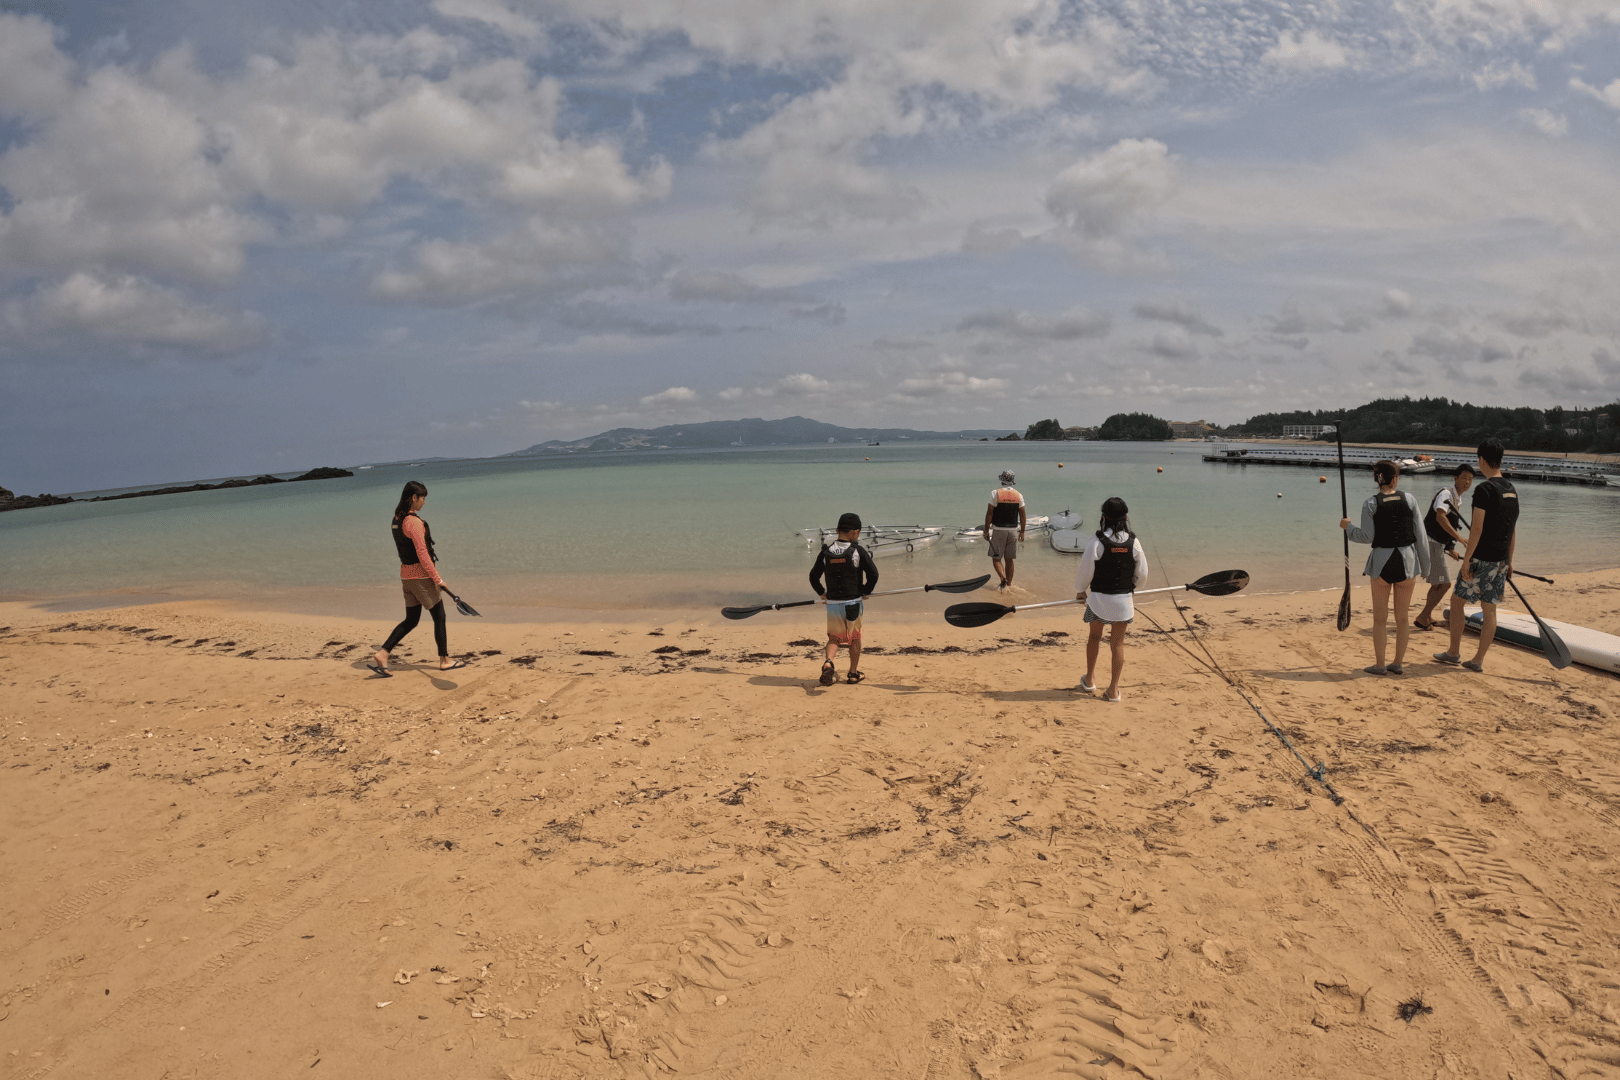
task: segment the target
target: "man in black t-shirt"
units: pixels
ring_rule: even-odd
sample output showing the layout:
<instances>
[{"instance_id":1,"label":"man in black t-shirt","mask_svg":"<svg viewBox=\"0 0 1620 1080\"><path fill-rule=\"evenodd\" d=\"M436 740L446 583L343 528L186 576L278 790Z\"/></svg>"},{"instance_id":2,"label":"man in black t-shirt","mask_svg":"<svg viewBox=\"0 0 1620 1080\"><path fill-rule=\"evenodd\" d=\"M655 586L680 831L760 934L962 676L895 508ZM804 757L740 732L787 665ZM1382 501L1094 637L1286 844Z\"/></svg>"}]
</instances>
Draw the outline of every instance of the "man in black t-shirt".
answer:
<instances>
[{"instance_id":1,"label":"man in black t-shirt","mask_svg":"<svg viewBox=\"0 0 1620 1080\"><path fill-rule=\"evenodd\" d=\"M1495 637L1497 609L1511 576L1519 507L1516 489L1501 473L1503 447L1495 439L1487 439L1478 446L1478 466L1484 478L1473 490L1471 529L1453 592L1448 621L1450 637L1449 650L1433 656L1438 662L1464 667L1477 672L1483 670L1483 660ZM1465 620L1464 603L1472 601L1480 604L1482 611L1479 648L1472 660L1461 661L1460 649Z\"/></svg>"}]
</instances>

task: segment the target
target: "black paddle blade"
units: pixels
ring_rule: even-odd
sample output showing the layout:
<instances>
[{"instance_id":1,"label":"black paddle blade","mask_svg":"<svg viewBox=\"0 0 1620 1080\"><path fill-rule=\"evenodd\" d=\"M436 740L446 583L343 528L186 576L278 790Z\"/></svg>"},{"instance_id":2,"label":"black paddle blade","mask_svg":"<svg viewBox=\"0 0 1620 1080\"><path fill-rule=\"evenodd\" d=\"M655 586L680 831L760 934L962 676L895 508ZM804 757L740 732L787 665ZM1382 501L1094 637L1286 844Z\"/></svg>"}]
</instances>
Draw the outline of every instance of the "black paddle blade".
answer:
<instances>
[{"instance_id":1,"label":"black paddle blade","mask_svg":"<svg viewBox=\"0 0 1620 1080\"><path fill-rule=\"evenodd\" d=\"M1350 586L1347 584L1339 605L1337 616L1337 630L1344 631L1350 626L1351 618Z\"/></svg>"},{"instance_id":2,"label":"black paddle blade","mask_svg":"<svg viewBox=\"0 0 1620 1080\"><path fill-rule=\"evenodd\" d=\"M954 626L965 628L984 626L1016 611L1016 607L984 602L973 602L952 605L946 608L944 615L947 622Z\"/></svg>"},{"instance_id":3,"label":"black paddle blade","mask_svg":"<svg viewBox=\"0 0 1620 1080\"><path fill-rule=\"evenodd\" d=\"M950 593L964 593L976 590L988 582L990 575L986 574L976 578L945 583L926 585L924 591L942 591Z\"/></svg>"},{"instance_id":4,"label":"black paddle blade","mask_svg":"<svg viewBox=\"0 0 1620 1080\"><path fill-rule=\"evenodd\" d=\"M721 612L724 618L735 620L745 619L759 612L811 605L818 601L812 600L785 603L769 604L747 607L724 607Z\"/></svg>"},{"instance_id":5,"label":"black paddle blade","mask_svg":"<svg viewBox=\"0 0 1620 1080\"><path fill-rule=\"evenodd\" d=\"M1250 578L1245 570L1224 570L1207 575L1185 586L1190 590L1213 596L1222 596L1234 594L1242 590L1249 584Z\"/></svg>"},{"instance_id":6,"label":"black paddle blade","mask_svg":"<svg viewBox=\"0 0 1620 1080\"><path fill-rule=\"evenodd\" d=\"M1570 666L1574 662L1566 643L1537 615L1515 583L1509 577L1509 581L1516 594L1536 623L1540 632L1543 651L1555 669L1561 670Z\"/></svg>"},{"instance_id":7,"label":"black paddle blade","mask_svg":"<svg viewBox=\"0 0 1620 1080\"><path fill-rule=\"evenodd\" d=\"M480 613L454 593L449 593L459 613L463 615L470 616L481 617Z\"/></svg>"}]
</instances>

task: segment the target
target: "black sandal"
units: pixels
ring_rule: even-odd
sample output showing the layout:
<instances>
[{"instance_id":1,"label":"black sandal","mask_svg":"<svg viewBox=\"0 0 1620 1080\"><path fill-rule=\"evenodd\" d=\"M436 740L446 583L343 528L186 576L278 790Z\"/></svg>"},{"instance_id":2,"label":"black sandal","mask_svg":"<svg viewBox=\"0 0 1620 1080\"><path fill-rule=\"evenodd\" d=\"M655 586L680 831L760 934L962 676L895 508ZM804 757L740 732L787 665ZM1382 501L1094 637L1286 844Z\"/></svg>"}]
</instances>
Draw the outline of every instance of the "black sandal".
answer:
<instances>
[{"instance_id":1,"label":"black sandal","mask_svg":"<svg viewBox=\"0 0 1620 1080\"><path fill-rule=\"evenodd\" d=\"M822 686L831 686L836 680L835 668L831 661L825 661L821 670L819 681Z\"/></svg>"},{"instance_id":2,"label":"black sandal","mask_svg":"<svg viewBox=\"0 0 1620 1080\"><path fill-rule=\"evenodd\" d=\"M847 674L847 684L858 684L864 680L864 674L858 671L852 670Z\"/></svg>"},{"instance_id":3,"label":"black sandal","mask_svg":"<svg viewBox=\"0 0 1620 1080\"><path fill-rule=\"evenodd\" d=\"M1434 629L1435 625L1433 621L1426 623L1414 620L1412 624L1412 628L1419 631L1430 631Z\"/></svg>"}]
</instances>

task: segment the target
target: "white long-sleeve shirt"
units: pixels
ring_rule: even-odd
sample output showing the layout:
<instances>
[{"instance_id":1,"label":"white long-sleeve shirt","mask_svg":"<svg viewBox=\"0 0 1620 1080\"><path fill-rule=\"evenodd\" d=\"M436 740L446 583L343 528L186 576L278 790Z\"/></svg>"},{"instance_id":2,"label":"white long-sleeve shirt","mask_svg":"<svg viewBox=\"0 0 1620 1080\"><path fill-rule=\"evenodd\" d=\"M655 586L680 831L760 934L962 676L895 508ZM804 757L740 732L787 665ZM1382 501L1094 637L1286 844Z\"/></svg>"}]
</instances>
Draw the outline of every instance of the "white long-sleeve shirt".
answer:
<instances>
[{"instance_id":1,"label":"white long-sleeve shirt","mask_svg":"<svg viewBox=\"0 0 1620 1080\"><path fill-rule=\"evenodd\" d=\"M1086 606L1100 619L1106 622L1125 622L1134 618L1134 602L1131 594L1106 594L1089 591L1095 571L1097 560L1102 557L1104 545L1102 540L1094 537L1083 549L1080 566L1077 572L1075 592L1087 594ZM1149 566L1139 539L1132 539L1135 564L1132 587L1137 588L1148 580ZM1110 530L1103 535L1113 542L1122 542L1129 533Z\"/></svg>"}]
</instances>

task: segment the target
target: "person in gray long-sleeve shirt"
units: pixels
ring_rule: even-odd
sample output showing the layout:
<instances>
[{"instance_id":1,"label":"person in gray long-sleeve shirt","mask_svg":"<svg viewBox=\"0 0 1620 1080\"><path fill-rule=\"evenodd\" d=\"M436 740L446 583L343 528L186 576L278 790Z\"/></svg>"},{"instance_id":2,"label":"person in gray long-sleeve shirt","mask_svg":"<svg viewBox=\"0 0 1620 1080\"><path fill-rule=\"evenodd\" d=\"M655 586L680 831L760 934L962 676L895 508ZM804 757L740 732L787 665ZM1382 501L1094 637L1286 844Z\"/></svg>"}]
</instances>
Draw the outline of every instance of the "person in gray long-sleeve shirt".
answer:
<instances>
[{"instance_id":1,"label":"person in gray long-sleeve shirt","mask_svg":"<svg viewBox=\"0 0 1620 1080\"><path fill-rule=\"evenodd\" d=\"M1342 518L1340 524L1352 542L1373 545L1363 573L1372 579L1375 664L1365 669L1370 674L1402 673L1410 629L1407 611L1416 581L1429 573L1429 552L1419 502L1408 493L1397 491L1399 469L1391 460L1380 460L1372 467L1379 491L1363 503L1360 528L1353 526L1349 518ZM1387 624L1392 593L1396 612L1396 645L1394 662L1386 666Z\"/></svg>"}]
</instances>

